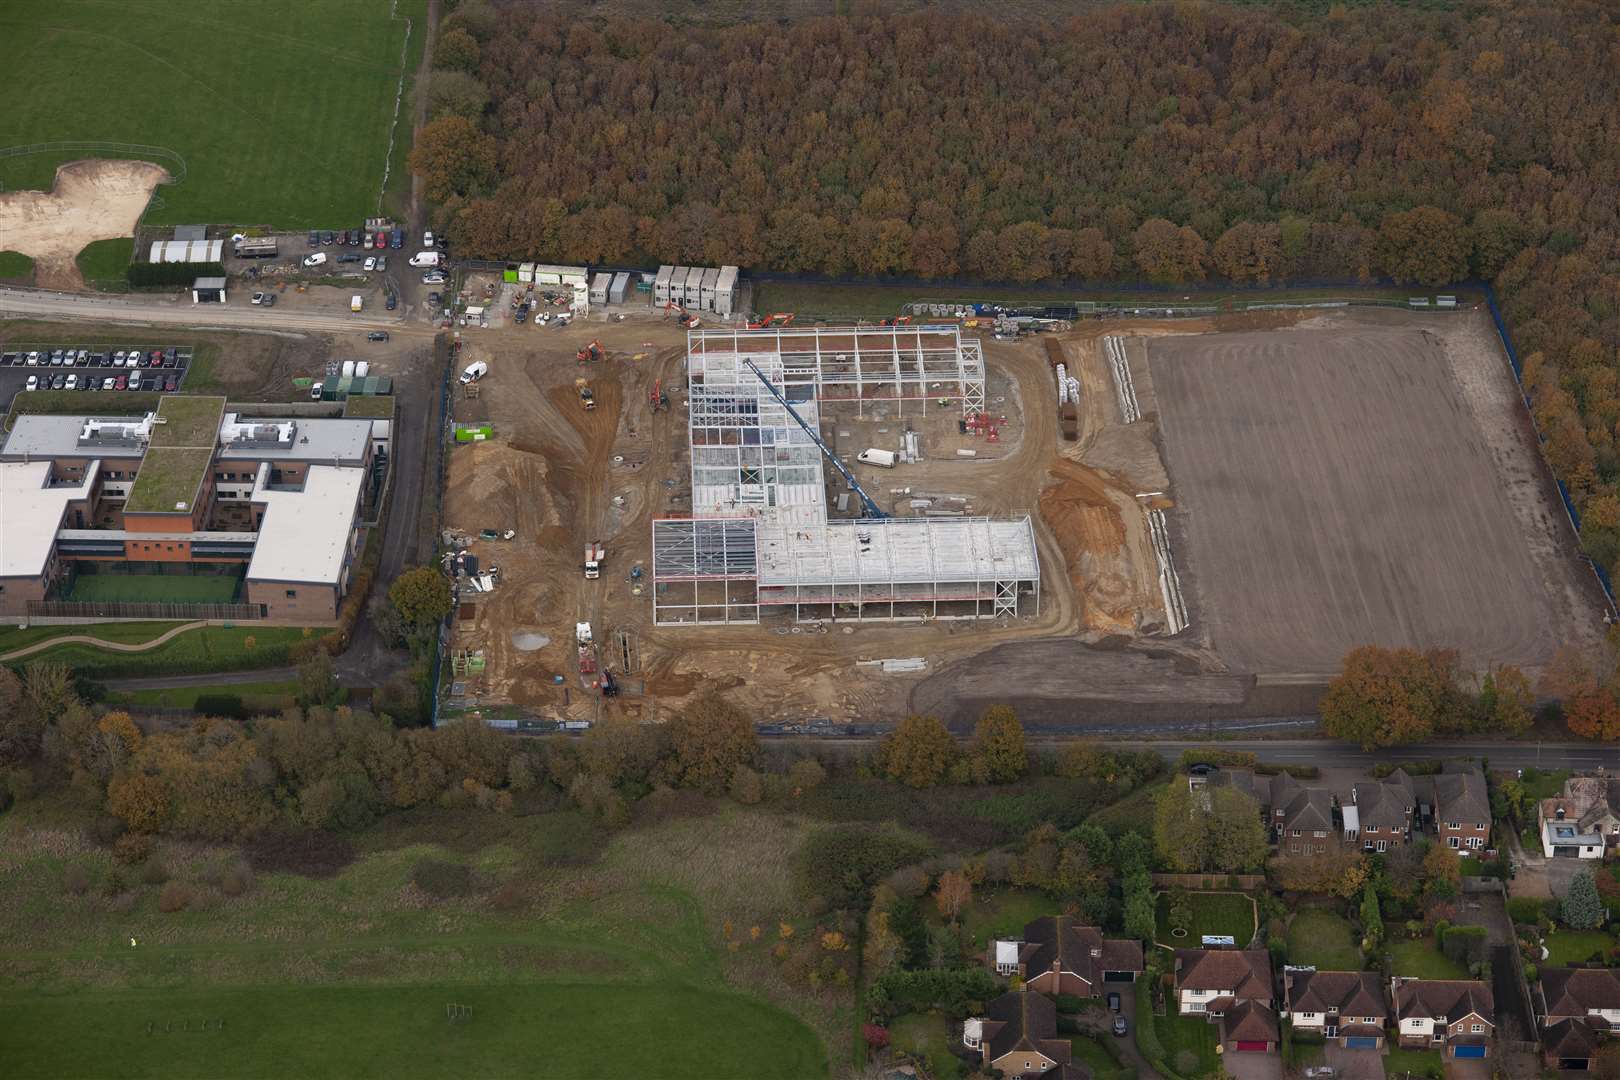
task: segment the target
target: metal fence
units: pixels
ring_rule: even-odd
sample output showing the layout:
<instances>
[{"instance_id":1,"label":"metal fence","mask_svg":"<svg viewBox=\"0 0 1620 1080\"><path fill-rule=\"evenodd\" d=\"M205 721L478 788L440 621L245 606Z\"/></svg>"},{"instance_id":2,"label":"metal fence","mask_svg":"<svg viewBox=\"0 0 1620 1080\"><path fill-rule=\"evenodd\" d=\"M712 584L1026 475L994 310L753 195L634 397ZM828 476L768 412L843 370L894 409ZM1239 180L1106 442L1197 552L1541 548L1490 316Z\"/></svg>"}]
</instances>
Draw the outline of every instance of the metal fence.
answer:
<instances>
[{"instance_id":1,"label":"metal fence","mask_svg":"<svg viewBox=\"0 0 1620 1080\"><path fill-rule=\"evenodd\" d=\"M259 604L166 603L162 602L59 601L28 601L27 608L29 617L80 618L99 620L174 620L255 621L263 618Z\"/></svg>"}]
</instances>

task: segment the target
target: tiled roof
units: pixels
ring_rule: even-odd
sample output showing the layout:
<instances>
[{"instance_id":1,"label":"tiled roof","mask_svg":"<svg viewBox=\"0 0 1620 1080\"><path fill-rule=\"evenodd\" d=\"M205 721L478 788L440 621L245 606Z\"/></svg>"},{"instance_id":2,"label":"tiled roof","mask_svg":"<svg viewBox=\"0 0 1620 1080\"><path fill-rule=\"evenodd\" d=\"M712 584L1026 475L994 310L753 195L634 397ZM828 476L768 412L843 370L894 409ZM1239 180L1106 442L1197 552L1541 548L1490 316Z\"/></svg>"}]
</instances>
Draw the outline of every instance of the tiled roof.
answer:
<instances>
[{"instance_id":1,"label":"tiled roof","mask_svg":"<svg viewBox=\"0 0 1620 1080\"><path fill-rule=\"evenodd\" d=\"M1023 938L1035 948L1022 950L1021 957L1025 964L1025 978L1031 978L1054 969L1074 973L1095 986L1101 983L1104 971L1113 970L1141 972L1144 966L1141 943L1133 940L1105 939L1096 927L1078 925L1070 918L1053 916L1035 920L1025 925ZM1101 956L1092 956L1094 950L1100 952Z\"/></svg>"},{"instance_id":2,"label":"tiled roof","mask_svg":"<svg viewBox=\"0 0 1620 1080\"><path fill-rule=\"evenodd\" d=\"M1175 983L1177 989L1208 990L1229 990L1237 999L1253 999L1269 1002L1273 998L1269 952L1265 950L1219 950L1185 949L1175 951L1176 968Z\"/></svg>"},{"instance_id":3,"label":"tiled roof","mask_svg":"<svg viewBox=\"0 0 1620 1080\"><path fill-rule=\"evenodd\" d=\"M1382 1020L1388 1017L1388 1008L1379 975L1369 972L1319 971L1315 972L1290 972L1285 975L1287 1007L1290 1012L1338 1012L1341 1016L1372 1017Z\"/></svg>"},{"instance_id":4,"label":"tiled roof","mask_svg":"<svg viewBox=\"0 0 1620 1080\"><path fill-rule=\"evenodd\" d=\"M1591 1026L1582 1019L1565 1019L1549 1026L1542 1033L1543 1045L1548 1052L1560 1058L1589 1058L1596 1052L1597 1036Z\"/></svg>"},{"instance_id":5,"label":"tiled roof","mask_svg":"<svg viewBox=\"0 0 1620 1080\"><path fill-rule=\"evenodd\" d=\"M1302 788L1293 792L1287 804L1278 804L1284 812L1280 822L1285 829L1318 830L1331 830L1333 826L1332 793L1325 788Z\"/></svg>"},{"instance_id":6,"label":"tiled roof","mask_svg":"<svg viewBox=\"0 0 1620 1080\"><path fill-rule=\"evenodd\" d=\"M1620 1009L1620 974L1611 969L1590 969L1548 968L1541 971L1541 990L1549 1017L1573 1016L1578 1017L1593 1011L1608 1009Z\"/></svg>"},{"instance_id":7,"label":"tiled roof","mask_svg":"<svg viewBox=\"0 0 1620 1080\"><path fill-rule=\"evenodd\" d=\"M1406 827L1411 822L1406 809L1414 804L1410 787L1386 782L1372 781L1357 782L1353 787L1353 797L1358 810L1361 827Z\"/></svg>"},{"instance_id":8,"label":"tiled roof","mask_svg":"<svg viewBox=\"0 0 1620 1080\"><path fill-rule=\"evenodd\" d=\"M1056 1007L1050 999L1039 993L1025 990L1007 993L989 1003L986 1009L987 1018L996 1026L992 1033L987 1023L991 1061L1018 1050L1038 1052L1055 1059L1062 1060L1047 1044L1053 1041L1056 1031Z\"/></svg>"},{"instance_id":9,"label":"tiled roof","mask_svg":"<svg viewBox=\"0 0 1620 1080\"><path fill-rule=\"evenodd\" d=\"M1401 984L1395 992L1396 1017L1403 1020L1414 1017L1445 1017L1448 1024L1457 1022L1473 1012L1494 1027L1494 1001L1492 992L1486 984L1477 980L1411 980Z\"/></svg>"},{"instance_id":10,"label":"tiled roof","mask_svg":"<svg viewBox=\"0 0 1620 1080\"><path fill-rule=\"evenodd\" d=\"M1223 1036L1227 1041L1265 1041L1276 1042L1280 1040L1280 1027L1276 1015L1265 1004L1252 1000L1236 1002L1225 1014L1222 1020Z\"/></svg>"},{"instance_id":11,"label":"tiled roof","mask_svg":"<svg viewBox=\"0 0 1620 1080\"><path fill-rule=\"evenodd\" d=\"M1435 779L1436 817L1443 822L1489 823L1491 819L1489 800L1483 775L1476 771L1444 773Z\"/></svg>"}]
</instances>

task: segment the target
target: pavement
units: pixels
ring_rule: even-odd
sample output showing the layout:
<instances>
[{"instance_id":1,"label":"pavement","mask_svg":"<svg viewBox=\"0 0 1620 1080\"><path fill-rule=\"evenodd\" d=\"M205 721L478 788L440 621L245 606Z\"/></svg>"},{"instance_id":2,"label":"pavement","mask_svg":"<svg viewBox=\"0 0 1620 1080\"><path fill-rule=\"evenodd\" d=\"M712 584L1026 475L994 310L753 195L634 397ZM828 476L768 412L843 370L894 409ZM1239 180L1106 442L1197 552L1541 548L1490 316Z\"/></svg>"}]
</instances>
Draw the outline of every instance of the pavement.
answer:
<instances>
[{"instance_id":1,"label":"pavement","mask_svg":"<svg viewBox=\"0 0 1620 1080\"><path fill-rule=\"evenodd\" d=\"M1456 1059L1443 1056L1443 1067L1446 1080L1491 1080L1497 1063L1494 1058L1480 1059Z\"/></svg>"},{"instance_id":2,"label":"pavement","mask_svg":"<svg viewBox=\"0 0 1620 1080\"><path fill-rule=\"evenodd\" d=\"M1384 1080L1383 1050L1348 1049L1330 1040L1324 1047L1324 1063L1334 1070L1333 1080Z\"/></svg>"},{"instance_id":3,"label":"pavement","mask_svg":"<svg viewBox=\"0 0 1620 1080\"><path fill-rule=\"evenodd\" d=\"M1220 1057L1225 1072L1236 1080L1282 1080L1284 1071L1284 1062L1280 1052L1260 1053L1243 1053L1228 1051Z\"/></svg>"}]
</instances>

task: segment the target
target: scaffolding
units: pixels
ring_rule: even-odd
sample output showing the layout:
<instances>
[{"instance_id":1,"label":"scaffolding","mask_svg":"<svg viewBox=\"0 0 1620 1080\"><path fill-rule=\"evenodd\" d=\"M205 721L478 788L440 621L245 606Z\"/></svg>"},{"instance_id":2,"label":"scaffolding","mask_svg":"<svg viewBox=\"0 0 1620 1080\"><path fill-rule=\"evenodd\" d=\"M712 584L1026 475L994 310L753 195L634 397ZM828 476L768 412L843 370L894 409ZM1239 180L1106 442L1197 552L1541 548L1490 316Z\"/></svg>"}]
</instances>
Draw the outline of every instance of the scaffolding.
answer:
<instances>
[{"instance_id":1,"label":"scaffolding","mask_svg":"<svg viewBox=\"0 0 1620 1080\"><path fill-rule=\"evenodd\" d=\"M826 405L853 401L859 414L871 403L903 415L908 402L921 412L933 401L957 404L966 418L983 414L985 377L978 342L963 340L956 325L910 327L727 329L694 330L688 337L688 429L692 475L692 516L653 521L653 621L659 625L757 623L766 615L786 613L799 620L882 620L979 619L1035 614L1039 611L1040 572L1030 515L1007 520L923 517L828 521L821 450L744 361L751 361L814 430Z\"/></svg>"}]
</instances>

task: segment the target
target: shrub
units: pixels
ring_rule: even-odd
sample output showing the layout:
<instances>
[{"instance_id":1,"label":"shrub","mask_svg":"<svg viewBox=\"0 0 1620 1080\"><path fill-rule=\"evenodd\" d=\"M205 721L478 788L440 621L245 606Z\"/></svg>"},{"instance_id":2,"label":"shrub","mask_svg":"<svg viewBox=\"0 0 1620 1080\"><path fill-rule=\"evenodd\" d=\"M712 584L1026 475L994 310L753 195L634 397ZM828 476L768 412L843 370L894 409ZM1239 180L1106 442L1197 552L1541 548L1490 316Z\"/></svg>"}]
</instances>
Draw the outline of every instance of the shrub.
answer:
<instances>
[{"instance_id":1,"label":"shrub","mask_svg":"<svg viewBox=\"0 0 1620 1080\"><path fill-rule=\"evenodd\" d=\"M113 852L115 858L123 864L132 866L143 862L150 857L154 846L152 838L143 834L125 833L115 841Z\"/></svg>"},{"instance_id":2,"label":"shrub","mask_svg":"<svg viewBox=\"0 0 1620 1080\"><path fill-rule=\"evenodd\" d=\"M846 824L818 829L810 835L799 852L795 871L800 892L806 897L819 897L835 908L863 908L872 887L899 867L915 862L928 853L925 845L899 832L860 824Z\"/></svg>"},{"instance_id":3,"label":"shrub","mask_svg":"<svg viewBox=\"0 0 1620 1080\"><path fill-rule=\"evenodd\" d=\"M1532 897L1523 896L1509 898L1507 902L1507 911L1510 918L1514 923L1532 925L1537 924L1541 918L1544 910L1543 900Z\"/></svg>"},{"instance_id":4,"label":"shrub","mask_svg":"<svg viewBox=\"0 0 1620 1080\"><path fill-rule=\"evenodd\" d=\"M332 878L356 858L353 846L345 837L319 830L300 830L280 829L267 831L254 838L245 848L251 867L261 872L288 872L311 878Z\"/></svg>"},{"instance_id":5,"label":"shrub","mask_svg":"<svg viewBox=\"0 0 1620 1080\"><path fill-rule=\"evenodd\" d=\"M253 882L253 876L250 866L238 863L226 870L221 877L218 888L228 897L238 897L243 895L251 889Z\"/></svg>"},{"instance_id":6,"label":"shrub","mask_svg":"<svg viewBox=\"0 0 1620 1080\"><path fill-rule=\"evenodd\" d=\"M491 906L497 911L506 912L513 912L523 908L526 902L526 895L523 886L519 881L513 880L503 884L495 890L490 899Z\"/></svg>"},{"instance_id":7,"label":"shrub","mask_svg":"<svg viewBox=\"0 0 1620 1080\"><path fill-rule=\"evenodd\" d=\"M745 765L739 765L733 772L729 790L733 799L743 805L756 805L764 799L764 785L760 773Z\"/></svg>"},{"instance_id":8,"label":"shrub","mask_svg":"<svg viewBox=\"0 0 1620 1080\"><path fill-rule=\"evenodd\" d=\"M1080 1025L1073 1016L1060 1013L1056 1019L1056 1030L1059 1035L1075 1036L1083 1033Z\"/></svg>"},{"instance_id":9,"label":"shrub","mask_svg":"<svg viewBox=\"0 0 1620 1080\"><path fill-rule=\"evenodd\" d=\"M76 864L71 864L63 871L63 887L66 892L72 895L82 895L89 889L90 879L88 872L83 866Z\"/></svg>"},{"instance_id":10,"label":"shrub","mask_svg":"<svg viewBox=\"0 0 1620 1080\"><path fill-rule=\"evenodd\" d=\"M1231 768L1255 768L1258 759L1256 753L1212 747L1185 749L1178 763L1178 768L1183 771L1196 764L1209 764Z\"/></svg>"},{"instance_id":11,"label":"shrub","mask_svg":"<svg viewBox=\"0 0 1620 1080\"><path fill-rule=\"evenodd\" d=\"M1420 760L1392 763L1377 763L1371 770L1373 777L1381 779L1386 778L1398 769L1404 770L1407 774L1415 776L1426 775L1436 775L1443 771L1443 761L1439 759L1425 759Z\"/></svg>"},{"instance_id":12,"label":"shrub","mask_svg":"<svg viewBox=\"0 0 1620 1080\"><path fill-rule=\"evenodd\" d=\"M1061 1013L1076 1013L1090 1009L1095 999L1090 999L1067 993L1058 993L1054 999L1057 1011Z\"/></svg>"},{"instance_id":13,"label":"shrub","mask_svg":"<svg viewBox=\"0 0 1620 1080\"><path fill-rule=\"evenodd\" d=\"M166 867L160 862L156 860L150 860L143 867L140 874L141 880L144 884L154 886L161 885L168 881L169 876Z\"/></svg>"},{"instance_id":14,"label":"shrub","mask_svg":"<svg viewBox=\"0 0 1620 1080\"><path fill-rule=\"evenodd\" d=\"M890 1037L886 1028L880 1025L868 1023L863 1026L862 1031L863 1037L869 1048L876 1050L881 1050L889 1045Z\"/></svg>"},{"instance_id":15,"label":"shrub","mask_svg":"<svg viewBox=\"0 0 1620 1080\"><path fill-rule=\"evenodd\" d=\"M812 791L826 781L826 770L816 758L805 758L794 762L788 769L787 776L795 794Z\"/></svg>"},{"instance_id":16,"label":"shrub","mask_svg":"<svg viewBox=\"0 0 1620 1080\"><path fill-rule=\"evenodd\" d=\"M192 890L188 885L177 881L171 881L164 886L160 893L158 904L160 911L167 913L175 913L183 910L192 902Z\"/></svg>"},{"instance_id":17,"label":"shrub","mask_svg":"<svg viewBox=\"0 0 1620 1080\"><path fill-rule=\"evenodd\" d=\"M463 864L433 859L423 859L412 868L411 881L425 894L438 899L444 899L466 896L472 891L472 877L470 869Z\"/></svg>"},{"instance_id":18,"label":"shrub","mask_svg":"<svg viewBox=\"0 0 1620 1080\"><path fill-rule=\"evenodd\" d=\"M92 822L89 828L90 835L95 842L105 845L113 845L125 832L127 827L121 819L111 815L100 815Z\"/></svg>"},{"instance_id":19,"label":"shrub","mask_svg":"<svg viewBox=\"0 0 1620 1080\"><path fill-rule=\"evenodd\" d=\"M224 693L198 694L192 710L199 715L238 719L245 718L247 711L243 699L239 695Z\"/></svg>"},{"instance_id":20,"label":"shrub","mask_svg":"<svg viewBox=\"0 0 1620 1080\"><path fill-rule=\"evenodd\" d=\"M874 980L868 990L867 1001L875 1017L885 1019L904 1013L938 1010L955 1019L964 1018L998 995L1002 991L994 977L982 967L888 972Z\"/></svg>"},{"instance_id":21,"label":"shrub","mask_svg":"<svg viewBox=\"0 0 1620 1080\"><path fill-rule=\"evenodd\" d=\"M222 277L226 275L225 267L219 262L203 262L199 263L132 263L126 272L126 277L130 285L135 288L189 285L198 277Z\"/></svg>"},{"instance_id":22,"label":"shrub","mask_svg":"<svg viewBox=\"0 0 1620 1080\"><path fill-rule=\"evenodd\" d=\"M1152 996L1152 980L1144 977L1136 981L1137 1018L1136 1039L1138 1047L1149 1063L1162 1062L1165 1056L1164 1048L1158 1037L1153 1015Z\"/></svg>"}]
</instances>

